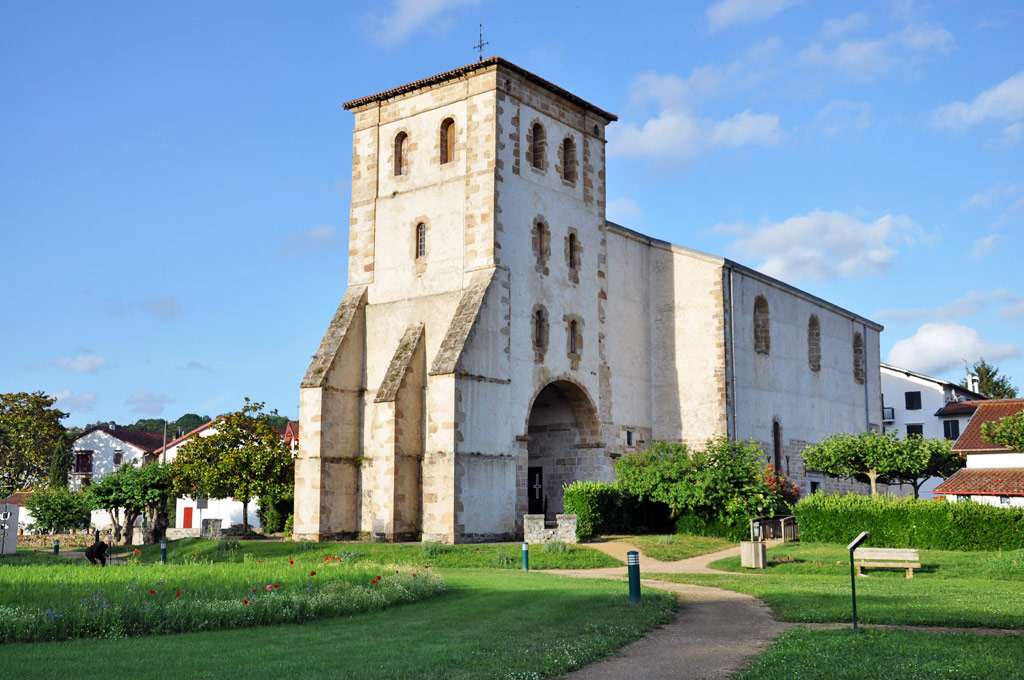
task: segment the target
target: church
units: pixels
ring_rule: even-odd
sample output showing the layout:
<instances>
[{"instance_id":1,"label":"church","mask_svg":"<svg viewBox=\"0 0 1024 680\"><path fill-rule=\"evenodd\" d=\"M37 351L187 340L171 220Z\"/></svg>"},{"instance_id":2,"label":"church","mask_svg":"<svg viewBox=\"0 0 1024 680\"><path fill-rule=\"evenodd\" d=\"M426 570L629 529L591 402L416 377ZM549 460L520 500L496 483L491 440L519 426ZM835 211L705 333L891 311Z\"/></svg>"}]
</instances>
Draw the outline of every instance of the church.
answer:
<instances>
[{"instance_id":1,"label":"church","mask_svg":"<svg viewBox=\"0 0 1024 680\"><path fill-rule=\"evenodd\" d=\"M296 464L294 533L297 539L321 540L362 535L384 540L417 539L453 543L521 538L525 513L552 516L563 511L562 487L573 480L613 480L615 459L659 439L699 446L715 435L760 442L768 461L808 493L817 490L862 490L857 482L828 478L805 467L799 451L832 433L878 429L881 419L879 324L733 261L642 235L606 219L606 130L617 116L499 57L494 57L344 104L355 115L347 288L300 385L300 450Z\"/></svg>"}]
</instances>

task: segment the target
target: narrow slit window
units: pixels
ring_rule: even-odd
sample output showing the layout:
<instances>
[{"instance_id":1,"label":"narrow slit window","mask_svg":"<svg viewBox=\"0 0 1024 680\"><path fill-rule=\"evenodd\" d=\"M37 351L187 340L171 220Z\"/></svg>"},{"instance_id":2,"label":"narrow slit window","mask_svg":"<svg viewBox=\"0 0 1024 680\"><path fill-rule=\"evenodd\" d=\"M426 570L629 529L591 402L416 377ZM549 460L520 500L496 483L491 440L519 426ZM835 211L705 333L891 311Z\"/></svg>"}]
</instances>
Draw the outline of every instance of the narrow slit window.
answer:
<instances>
[{"instance_id":1,"label":"narrow slit window","mask_svg":"<svg viewBox=\"0 0 1024 680\"><path fill-rule=\"evenodd\" d=\"M447 118L441 123L440 134L440 164L445 165L454 159L455 129L453 119Z\"/></svg>"},{"instance_id":2,"label":"narrow slit window","mask_svg":"<svg viewBox=\"0 0 1024 680\"><path fill-rule=\"evenodd\" d=\"M408 170L408 161L407 157L408 143L408 136L406 132L401 132L395 137L394 150L394 176L400 176L406 174Z\"/></svg>"},{"instance_id":3,"label":"narrow slit window","mask_svg":"<svg viewBox=\"0 0 1024 680\"><path fill-rule=\"evenodd\" d=\"M416 258L420 258L426 256L426 225L422 223L417 224L415 236L416 242Z\"/></svg>"},{"instance_id":4,"label":"narrow slit window","mask_svg":"<svg viewBox=\"0 0 1024 680\"><path fill-rule=\"evenodd\" d=\"M565 138L562 144L562 179L566 181L575 183L576 179L576 157L575 144L572 138Z\"/></svg>"},{"instance_id":5,"label":"narrow slit window","mask_svg":"<svg viewBox=\"0 0 1024 680\"><path fill-rule=\"evenodd\" d=\"M578 323L573 319L569 324L569 335L570 353L575 355L579 353L578 328Z\"/></svg>"},{"instance_id":6,"label":"narrow slit window","mask_svg":"<svg viewBox=\"0 0 1024 680\"><path fill-rule=\"evenodd\" d=\"M568 265L571 271L577 269L577 255L578 247L576 233L570 233L568 237Z\"/></svg>"},{"instance_id":7,"label":"narrow slit window","mask_svg":"<svg viewBox=\"0 0 1024 680\"><path fill-rule=\"evenodd\" d=\"M539 123L535 123L532 128L531 161L531 166L539 170L544 170L543 160L546 147L546 134L543 126Z\"/></svg>"}]
</instances>

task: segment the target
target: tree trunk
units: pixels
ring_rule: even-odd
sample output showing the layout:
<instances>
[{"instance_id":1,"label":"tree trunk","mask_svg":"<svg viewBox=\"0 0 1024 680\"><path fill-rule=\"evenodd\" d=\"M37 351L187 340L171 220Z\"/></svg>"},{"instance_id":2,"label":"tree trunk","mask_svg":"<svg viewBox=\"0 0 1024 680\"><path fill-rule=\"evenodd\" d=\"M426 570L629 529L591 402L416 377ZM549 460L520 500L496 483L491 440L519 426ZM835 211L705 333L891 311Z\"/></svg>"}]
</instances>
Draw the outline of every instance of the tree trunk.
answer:
<instances>
[{"instance_id":1,"label":"tree trunk","mask_svg":"<svg viewBox=\"0 0 1024 680\"><path fill-rule=\"evenodd\" d=\"M145 511L146 527L144 530L144 543L149 544L154 544L160 541L163 537L168 524L168 519L167 515L161 508L152 506L147 506Z\"/></svg>"},{"instance_id":2,"label":"tree trunk","mask_svg":"<svg viewBox=\"0 0 1024 680\"><path fill-rule=\"evenodd\" d=\"M126 510L123 534L124 538L124 545L132 545L133 540L134 526L135 522L140 514L139 511L130 511Z\"/></svg>"},{"instance_id":3,"label":"tree trunk","mask_svg":"<svg viewBox=\"0 0 1024 680\"><path fill-rule=\"evenodd\" d=\"M106 510L111 517L112 537L112 543L119 544L122 537L122 527L118 516L119 508L106 508Z\"/></svg>"},{"instance_id":4,"label":"tree trunk","mask_svg":"<svg viewBox=\"0 0 1024 680\"><path fill-rule=\"evenodd\" d=\"M243 537L249 533L249 529L247 511L248 506L250 498L245 498L242 500L243 506L243 517L242 515L243 523Z\"/></svg>"},{"instance_id":5,"label":"tree trunk","mask_svg":"<svg viewBox=\"0 0 1024 680\"><path fill-rule=\"evenodd\" d=\"M919 493L920 487L923 486L924 482L927 481L927 478L919 478L921 479L916 479L912 482L914 490L914 499L920 499Z\"/></svg>"},{"instance_id":6,"label":"tree trunk","mask_svg":"<svg viewBox=\"0 0 1024 680\"><path fill-rule=\"evenodd\" d=\"M877 480L880 475L874 470L869 470L865 473L868 477L870 482L871 490L872 497L877 497Z\"/></svg>"}]
</instances>

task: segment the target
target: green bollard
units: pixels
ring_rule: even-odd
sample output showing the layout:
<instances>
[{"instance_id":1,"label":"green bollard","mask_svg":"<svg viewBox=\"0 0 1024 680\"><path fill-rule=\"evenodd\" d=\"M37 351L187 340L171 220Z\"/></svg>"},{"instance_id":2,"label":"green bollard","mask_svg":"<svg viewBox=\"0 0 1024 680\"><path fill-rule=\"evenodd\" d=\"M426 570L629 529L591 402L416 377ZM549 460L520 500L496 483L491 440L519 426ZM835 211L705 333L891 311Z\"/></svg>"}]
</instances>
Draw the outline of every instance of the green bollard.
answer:
<instances>
[{"instance_id":1,"label":"green bollard","mask_svg":"<svg viewBox=\"0 0 1024 680\"><path fill-rule=\"evenodd\" d=\"M56 556L59 555L59 551L60 543L59 539L55 539L54 542L53 554Z\"/></svg>"},{"instance_id":2,"label":"green bollard","mask_svg":"<svg viewBox=\"0 0 1024 680\"><path fill-rule=\"evenodd\" d=\"M635 605L641 603L640 574L639 576L639 555L638 551L627 551L627 563L629 587L629 603Z\"/></svg>"},{"instance_id":3,"label":"green bollard","mask_svg":"<svg viewBox=\"0 0 1024 680\"><path fill-rule=\"evenodd\" d=\"M529 545L525 540L522 544L522 571L529 571Z\"/></svg>"},{"instance_id":4,"label":"green bollard","mask_svg":"<svg viewBox=\"0 0 1024 680\"><path fill-rule=\"evenodd\" d=\"M167 544L166 539L161 541L160 548L161 562L166 565L167 562Z\"/></svg>"}]
</instances>

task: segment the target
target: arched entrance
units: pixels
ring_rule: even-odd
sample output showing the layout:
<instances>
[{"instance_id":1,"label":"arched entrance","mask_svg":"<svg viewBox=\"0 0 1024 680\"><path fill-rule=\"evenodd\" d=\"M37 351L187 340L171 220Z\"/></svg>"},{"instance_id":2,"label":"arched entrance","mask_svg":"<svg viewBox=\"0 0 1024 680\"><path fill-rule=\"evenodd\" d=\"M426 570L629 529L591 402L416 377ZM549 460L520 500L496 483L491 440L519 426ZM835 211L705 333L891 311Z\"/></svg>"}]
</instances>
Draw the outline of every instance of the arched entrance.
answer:
<instances>
[{"instance_id":1,"label":"arched entrance","mask_svg":"<svg viewBox=\"0 0 1024 680\"><path fill-rule=\"evenodd\" d=\"M603 450L599 441L600 427L596 408L582 387L568 380L559 380L549 384L538 392L532 404L527 423L527 472L525 482L528 514L543 514L549 519L564 511L563 485L576 480L595 480L602 477L600 468Z\"/></svg>"}]
</instances>

